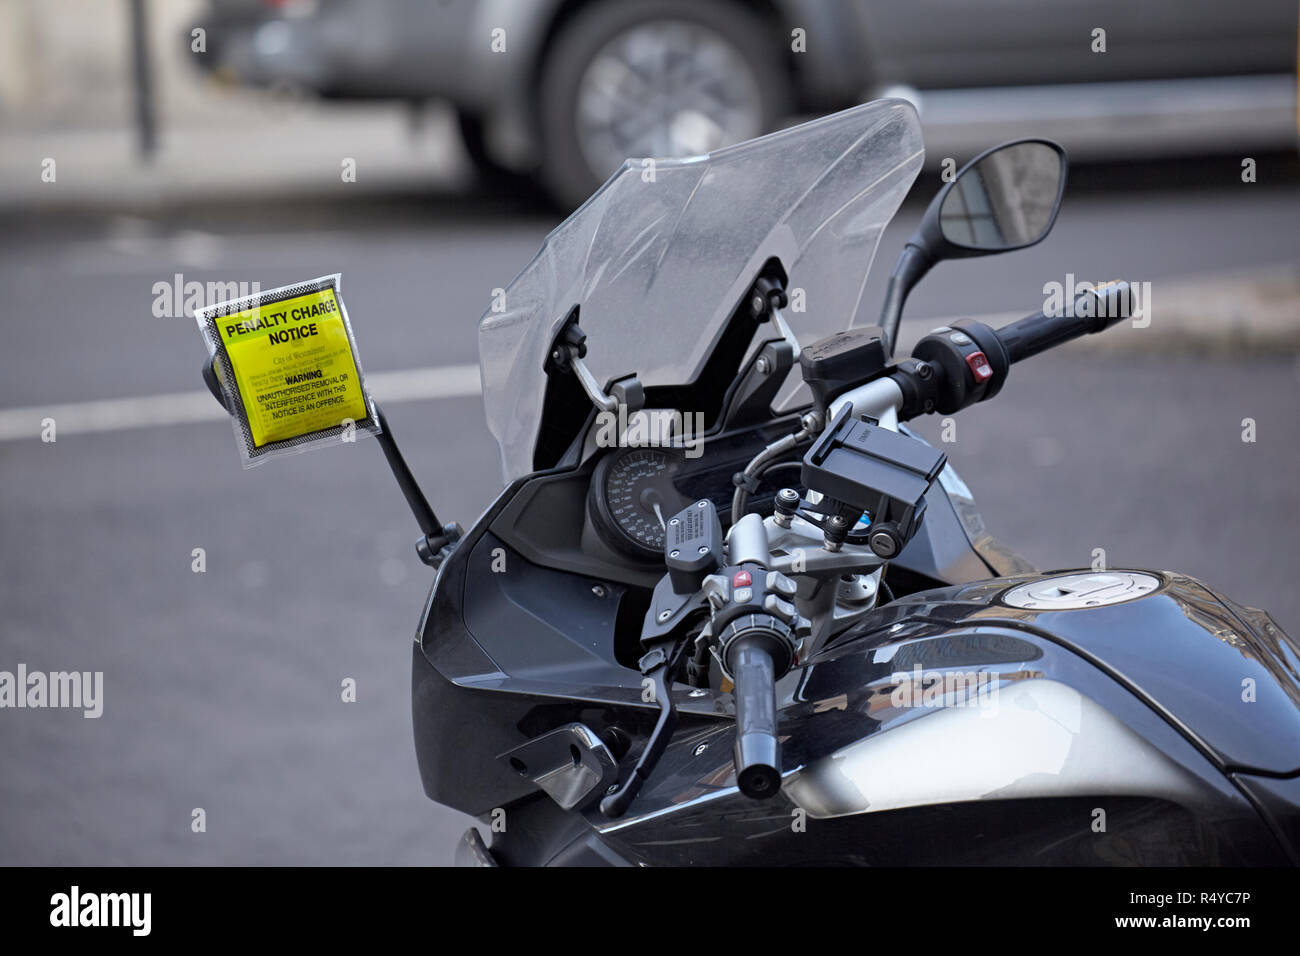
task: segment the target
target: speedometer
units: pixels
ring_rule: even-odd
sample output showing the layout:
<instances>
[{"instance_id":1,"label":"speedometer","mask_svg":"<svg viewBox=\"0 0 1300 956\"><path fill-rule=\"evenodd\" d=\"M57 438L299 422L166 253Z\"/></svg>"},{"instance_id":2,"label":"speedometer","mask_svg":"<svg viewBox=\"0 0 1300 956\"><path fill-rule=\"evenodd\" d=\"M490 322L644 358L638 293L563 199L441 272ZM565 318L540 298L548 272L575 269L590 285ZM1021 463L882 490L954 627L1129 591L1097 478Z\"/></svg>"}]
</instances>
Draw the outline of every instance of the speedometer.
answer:
<instances>
[{"instance_id":1,"label":"speedometer","mask_svg":"<svg viewBox=\"0 0 1300 956\"><path fill-rule=\"evenodd\" d=\"M614 451L599 462L593 475L589 500L593 521L602 538L613 547L631 556L643 559L662 558L667 521L691 502L675 488L674 477L683 463L681 456L672 450L657 448L628 448Z\"/></svg>"}]
</instances>

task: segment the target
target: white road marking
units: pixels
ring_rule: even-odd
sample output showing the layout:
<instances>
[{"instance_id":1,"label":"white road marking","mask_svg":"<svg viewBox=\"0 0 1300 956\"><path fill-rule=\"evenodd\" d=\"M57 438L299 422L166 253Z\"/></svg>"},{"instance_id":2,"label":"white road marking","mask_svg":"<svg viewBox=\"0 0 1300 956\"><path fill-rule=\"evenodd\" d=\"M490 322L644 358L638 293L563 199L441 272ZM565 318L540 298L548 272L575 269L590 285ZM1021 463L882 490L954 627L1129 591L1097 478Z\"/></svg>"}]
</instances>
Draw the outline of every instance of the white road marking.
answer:
<instances>
[{"instance_id":1,"label":"white road marking","mask_svg":"<svg viewBox=\"0 0 1300 956\"><path fill-rule=\"evenodd\" d=\"M55 420L57 436L165 426L224 419L226 414L206 389L186 392L7 409L0 409L0 440L40 439L43 419ZM374 373L366 375L367 389L378 402L391 403L475 396L481 392L478 365L463 364Z\"/></svg>"},{"instance_id":2,"label":"white road marking","mask_svg":"<svg viewBox=\"0 0 1300 956\"><path fill-rule=\"evenodd\" d=\"M8 409L0 409L0 441L28 439L40 440L43 419L54 418L58 435L90 433L174 425L222 419L227 415L204 389L187 392ZM476 396L481 392L479 369L475 364L439 366L369 374L366 378L369 391L379 402L390 403ZM900 333L900 354L906 354L911 343L931 329L946 323L944 318L912 319L904 319ZM995 313L971 317L995 326L1020 317L1021 313Z\"/></svg>"}]
</instances>

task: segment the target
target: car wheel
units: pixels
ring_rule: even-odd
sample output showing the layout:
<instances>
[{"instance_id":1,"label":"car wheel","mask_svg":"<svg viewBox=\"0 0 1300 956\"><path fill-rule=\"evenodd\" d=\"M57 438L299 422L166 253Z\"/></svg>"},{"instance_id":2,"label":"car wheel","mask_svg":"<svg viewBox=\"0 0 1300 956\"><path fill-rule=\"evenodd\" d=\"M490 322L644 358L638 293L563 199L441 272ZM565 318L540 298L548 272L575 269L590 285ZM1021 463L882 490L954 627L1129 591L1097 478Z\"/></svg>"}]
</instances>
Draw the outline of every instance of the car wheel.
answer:
<instances>
[{"instance_id":1,"label":"car wheel","mask_svg":"<svg viewBox=\"0 0 1300 956\"><path fill-rule=\"evenodd\" d=\"M589 6L563 27L542 64L539 98L542 178L550 193L569 209L583 202L626 158L667 158L702 154L767 132L790 110L789 78L778 31L752 11L730 2L667 0L622 1Z\"/></svg>"}]
</instances>

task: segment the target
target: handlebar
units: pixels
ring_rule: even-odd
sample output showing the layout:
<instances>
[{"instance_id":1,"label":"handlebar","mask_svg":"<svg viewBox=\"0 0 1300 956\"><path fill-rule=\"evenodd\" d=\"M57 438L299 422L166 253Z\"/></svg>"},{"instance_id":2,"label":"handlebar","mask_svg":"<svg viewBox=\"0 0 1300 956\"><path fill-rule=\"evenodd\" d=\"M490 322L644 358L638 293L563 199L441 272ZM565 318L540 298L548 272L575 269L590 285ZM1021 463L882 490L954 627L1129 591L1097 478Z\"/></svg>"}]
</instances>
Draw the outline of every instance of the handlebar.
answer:
<instances>
[{"instance_id":1,"label":"handlebar","mask_svg":"<svg viewBox=\"0 0 1300 956\"><path fill-rule=\"evenodd\" d=\"M775 664L765 642L758 637L738 637L729 651L734 688L736 715L735 761L738 786L742 793L754 799L773 796L780 784L780 755L777 728L775 696Z\"/></svg>"},{"instance_id":2,"label":"handlebar","mask_svg":"<svg viewBox=\"0 0 1300 956\"><path fill-rule=\"evenodd\" d=\"M996 330L996 335L1006 353L1010 363L1015 363L1085 334L1101 332L1128 317L1131 313L1129 284L1125 282L1114 282L1086 292L1076 300L1072 309L1057 317L1041 311Z\"/></svg>"},{"instance_id":3,"label":"handlebar","mask_svg":"<svg viewBox=\"0 0 1300 956\"><path fill-rule=\"evenodd\" d=\"M943 454L917 457L914 448L891 448L869 434L891 435L892 421L856 436L852 457L859 462L853 473L836 471L817 456L835 441L842 450L853 444L844 428L869 425L851 421L854 401L863 403L862 416L895 412L898 422L931 412L949 413L994 396L1002 386L1011 364L1079 336L1102 331L1130 315L1131 294L1127 283L1117 282L1084 293L1063 316L1035 313L1000 329L969 319L932 331L918 342L910 358L888 365L879 335L837 336L820 343L816 359L801 366L819 404L818 416L803 418L804 433L812 429L834 399L844 399L833 422L804 459L802 476L811 490L819 473L839 480L832 493L816 488L831 505L851 515L871 511L874 538L890 527L888 550L869 545L878 557L889 559L902 548L923 514L923 495L944 465ZM775 682L788 672L813 624L795 606L796 583L769 568L771 555L764 520L754 512L738 516L723 547L721 526L712 502L704 498L675 515L665 536L666 578L680 615L683 600L709 599L711 639L702 651L712 649L732 682L735 707L734 759L737 789L750 798L770 798L781 790L781 760ZM669 687L689 641L674 634L673 611L648 612L641 642L648 648L641 671L654 677L661 717L629 778L601 801L601 812L614 819L624 813L668 745L677 718ZM907 487L920 492L903 498L881 492L897 474L905 474ZM843 390L856 363L868 359L873 366L856 387ZM666 637L676 642L670 656L660 646ZM724 549L731 564L722 568ZM876 506L861 502L868 495Z\"/></svg>"},{"instance_id":4,"label":"handlebar","mask_svg":"<svg viewBox=\"0 0 1300 956\"><path fill-rule=\"evenodd\" d=\"M902 394L899 421L934 412L949 414L996 395L1005 381L1010 365L1085 334L1100 332L1131 316L1131 291L1127 282L1111 282L1085 292L1061 315L1049 315L1041 311L996 330L975 320L961 320L927 334L915 345L910 358L897 363L889 374Z\"/></svg>"}]
</instances>

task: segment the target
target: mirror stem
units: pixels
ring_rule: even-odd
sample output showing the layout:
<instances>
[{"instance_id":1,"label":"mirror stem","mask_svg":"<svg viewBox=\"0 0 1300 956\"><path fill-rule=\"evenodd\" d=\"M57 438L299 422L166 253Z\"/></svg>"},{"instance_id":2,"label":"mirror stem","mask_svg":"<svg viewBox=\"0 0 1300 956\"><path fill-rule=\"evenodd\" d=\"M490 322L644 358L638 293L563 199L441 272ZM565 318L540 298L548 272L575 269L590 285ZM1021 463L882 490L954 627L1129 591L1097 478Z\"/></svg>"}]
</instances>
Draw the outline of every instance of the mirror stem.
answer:
<instances>
[{"instance_id":1,"label":"mirror stem","mask_svg":"<svg viewBox=\"0 0 1300 956\"><path fill-rule=\"evenodd\" d=\"M372 400L375 417L380 429L375 436L404 497L423 535L417 543L417 552L425 563L435 567L440 560L439 551L460 538L461 530L455 523L442 525L415 478L396 443L391 427L382 409ZM226 411L230 413L213 363L205 360L202 371L202 377L210 392Z\"/></svg>"},{"instance_id":2,"label":"mirror stem","mask_svg":"<svg viewBox=\"0 0 1300 956\"><path fill-rule=\"evenodd\" d=\"M389 466L422 532L432 538L443 534L443 527L416 481L395 441L391 428L381 408L375 403L375 412L380 431L376 436Z\"/></svg>"},{"instance_id":3,"label":"mirror stem","mask_svg":"<svg viewBox=\"0 0 1300 956\"><path fill-rule=\"evenodd\" d=\"M885 333L886 355L893 356L903 308L910 291L935 263L923 248L919 236L914 236L905 246L889 279L882 308L880 325Z\"/></svg>"}]
</instances>

